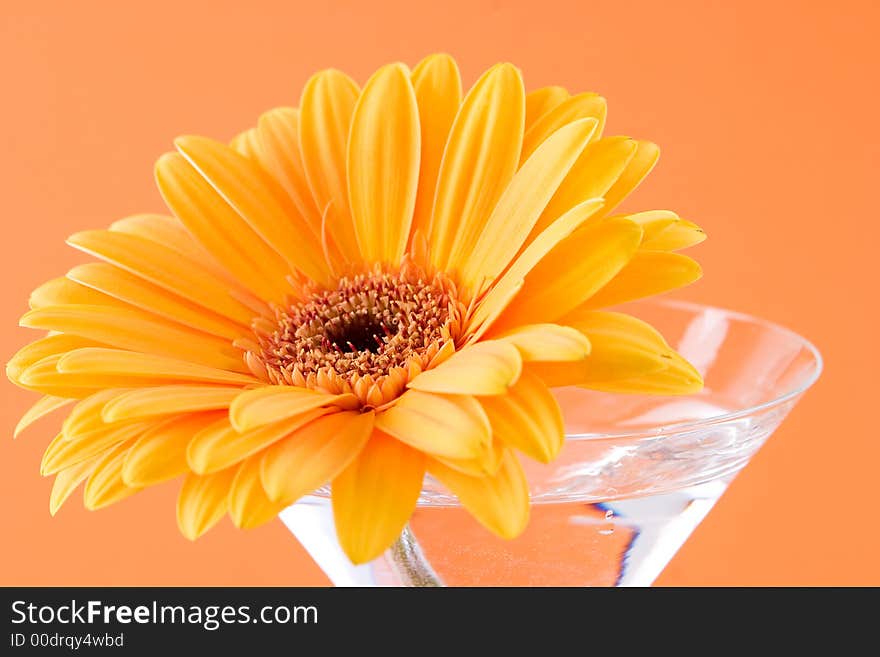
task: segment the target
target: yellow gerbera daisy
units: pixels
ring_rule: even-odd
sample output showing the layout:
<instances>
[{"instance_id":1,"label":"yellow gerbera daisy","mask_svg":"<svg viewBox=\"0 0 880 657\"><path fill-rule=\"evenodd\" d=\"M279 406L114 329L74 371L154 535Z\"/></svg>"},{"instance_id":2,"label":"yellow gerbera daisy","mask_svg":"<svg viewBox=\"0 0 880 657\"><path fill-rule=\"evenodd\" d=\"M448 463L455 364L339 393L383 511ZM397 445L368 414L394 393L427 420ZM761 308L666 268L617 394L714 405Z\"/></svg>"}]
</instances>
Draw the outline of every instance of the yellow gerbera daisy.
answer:
<instances>
[{"instance_id":1,"label":"yellow gerbera daisy","mask_svg":"<svg viewBox=\"0 0 880 657\"><path fill-rule=\"evenodd\" d=\"M182 476L177 515L182 533L195 539L228 512L237 527L263 524L296 499L332 481L332 503L339 541L354 563L374 559L398 537L415 507L426 472L445 484L490 531L507 538L519 535L528 521L529 497L519 455L550 462L563 446L563 422L550 386L577 385L614 392L689 393L701 388L700 376L653 328L630 316L596 309L675 288L699 278L699 265L674 251L703 240L703 231L667 210L612 216L612 210L649 173L659 153L653 144L624 137L601 137L607 105L601 96L549 87L526 93L519 70L507 63L489 69L462 99L459 71L450 56L434 54L410 71L398 62L379 69L362 88L339 70L320 71L307 82L298 108L274 108L229 145L201 137L181 137L156 165L157 184L173 216L138 215L71 236L69 244L97 258L36 289L21 325L50 332L17 352L6 369L12 382L45 395L22 419L16 432L65 404L76 402L42 460L42 474L56 476L49 507L53 513L83 480L86 507L100 508L154 484Z\"/></svg>"}]
</instances>

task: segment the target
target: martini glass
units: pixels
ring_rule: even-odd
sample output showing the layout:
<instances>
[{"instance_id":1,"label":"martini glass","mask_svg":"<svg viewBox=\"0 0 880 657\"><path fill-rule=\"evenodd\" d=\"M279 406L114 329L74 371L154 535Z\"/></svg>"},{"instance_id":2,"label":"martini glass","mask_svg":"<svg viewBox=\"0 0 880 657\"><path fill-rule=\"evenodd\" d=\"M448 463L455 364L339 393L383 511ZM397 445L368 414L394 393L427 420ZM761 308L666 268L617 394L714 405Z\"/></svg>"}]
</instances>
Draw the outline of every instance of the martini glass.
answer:
<instances>
[{"instance_id":1,"label":"martini glass","mask_svg":"<svg viewBox=\"0 0 880 657\"><path fill-rule=\"evenodd\" d=\"M403 535L383 556L366 565L352 566L336 541L328 489L323 489L281 512L281 518L336 586L650 586L733 480L821 373L820 353L803 337L770 322L723 309L675 301L652 301L631 304L624 310L653 324L704 376L705 386L700 393L686 397L608 394L571 387L555 389L566 423L566 443L558 459L548 466L523 459L530 485L532 508L530 524L522 536L509 542L496 538L476 523L441 485L427 477L416 511Z\"/></svg>"}]
</instances>

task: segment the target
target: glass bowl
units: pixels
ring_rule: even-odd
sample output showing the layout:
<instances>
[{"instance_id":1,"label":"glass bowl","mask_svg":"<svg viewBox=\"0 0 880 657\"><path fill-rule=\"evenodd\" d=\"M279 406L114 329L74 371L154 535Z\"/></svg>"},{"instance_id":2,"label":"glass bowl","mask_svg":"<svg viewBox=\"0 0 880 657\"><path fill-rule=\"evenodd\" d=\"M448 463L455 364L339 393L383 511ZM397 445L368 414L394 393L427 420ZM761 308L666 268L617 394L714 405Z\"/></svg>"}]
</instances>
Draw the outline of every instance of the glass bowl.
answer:
<instances>
[{"instance_id":1,"label":"glass bowl","mask_svg":"<svg viewBox=\"0 0 880 657\"><path fill-rule=\"evenodd\" d=\"M823 364L818 350L804 338L776 324L729 310L678 301L654 300L626 305L622 310L653 324L704 376L705 388L698 394L686 396L654 396L611 394L570 387L555 389L565 419L567 439L559 458L547 466L524 458L533 506L529 525L522 536L510 542L495 538L468 516L450 493L430 477L426 479L418 507L401 539L379 559L362 566L352 566L336 542L327 488L282 511L281 518L335 585L439 586L444 585L505 586L650 585L736 476L819 376Z\"/></svg>"}]
</instances>

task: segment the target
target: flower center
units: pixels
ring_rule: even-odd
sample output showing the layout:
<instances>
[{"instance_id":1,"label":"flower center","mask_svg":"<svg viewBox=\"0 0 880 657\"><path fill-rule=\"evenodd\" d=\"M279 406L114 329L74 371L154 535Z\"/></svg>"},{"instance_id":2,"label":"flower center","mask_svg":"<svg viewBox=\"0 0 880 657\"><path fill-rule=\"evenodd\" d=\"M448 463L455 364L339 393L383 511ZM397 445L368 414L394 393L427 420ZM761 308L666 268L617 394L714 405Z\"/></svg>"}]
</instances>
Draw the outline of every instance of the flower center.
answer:
<instances>
[{"instance_id":1,"label":"flower center","mask_svg":"<svg viewBox=\"0 0 880 657\"><path fill-rule=\"evenodd\" d=\"M456 339L464 309L458 300L454 284L441 274L428 281L423 271L406 262L399 271L389 272L380 269L340 279L335 289L314 289L302 300L276 311L275 321L260 319L253 324L258 343L249 350L247 361L255 375L272 384L303 386L336 394L353 392L365 406L378 406L398 396L411 378L429 366L443 345Z\"/></svg>"},{"instance_id":2,"label":"flower center","mask_svg":"<svg viewBox=\"0 0 880 657\"><path fill-rule=\"evenodd\" d=\"M382 349L386 343L383 336L387 336L390 330L386 325L379 320L369 315L359 317L355 315L349 323L335 327L331 326L326 328L325 333L331 344L340 348L344 352L354 353L364 351L376 353Z\"/></svg>"}]
</instances>

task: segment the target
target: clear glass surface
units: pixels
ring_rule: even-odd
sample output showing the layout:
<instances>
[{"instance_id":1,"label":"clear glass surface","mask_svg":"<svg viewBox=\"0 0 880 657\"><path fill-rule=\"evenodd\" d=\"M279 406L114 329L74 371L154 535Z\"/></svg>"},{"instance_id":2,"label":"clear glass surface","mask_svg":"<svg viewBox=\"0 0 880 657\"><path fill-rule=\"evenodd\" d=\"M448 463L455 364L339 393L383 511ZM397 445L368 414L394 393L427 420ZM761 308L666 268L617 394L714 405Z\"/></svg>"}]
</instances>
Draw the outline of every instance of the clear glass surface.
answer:
<instances>
[{"instance_id":1,"label":"clear glass surface","mask_svg":"<svg viewBox=\"0 0 880 657\"><path fill-rule=\"evenodd\" d=\"M380 558L366 565L353 567L336 542L327 490L321 490L283 511L280 517L336 585L440 586L444 585L649 586L735 478L819 375L822 367L820 353L804 338L775 324L727 310L675 301L653 301L631 304L623 310L651 323L702 373L706 385L699 394L683 397L608 394L571 387L554 390L564 412L567 439L559 458L547 466L523 458L529 481L533 507L529 526L522 536L512 541L499 540L480 527L437 482L427 478L416 511L404 536Z\"/></svg>"}]
</instances>

